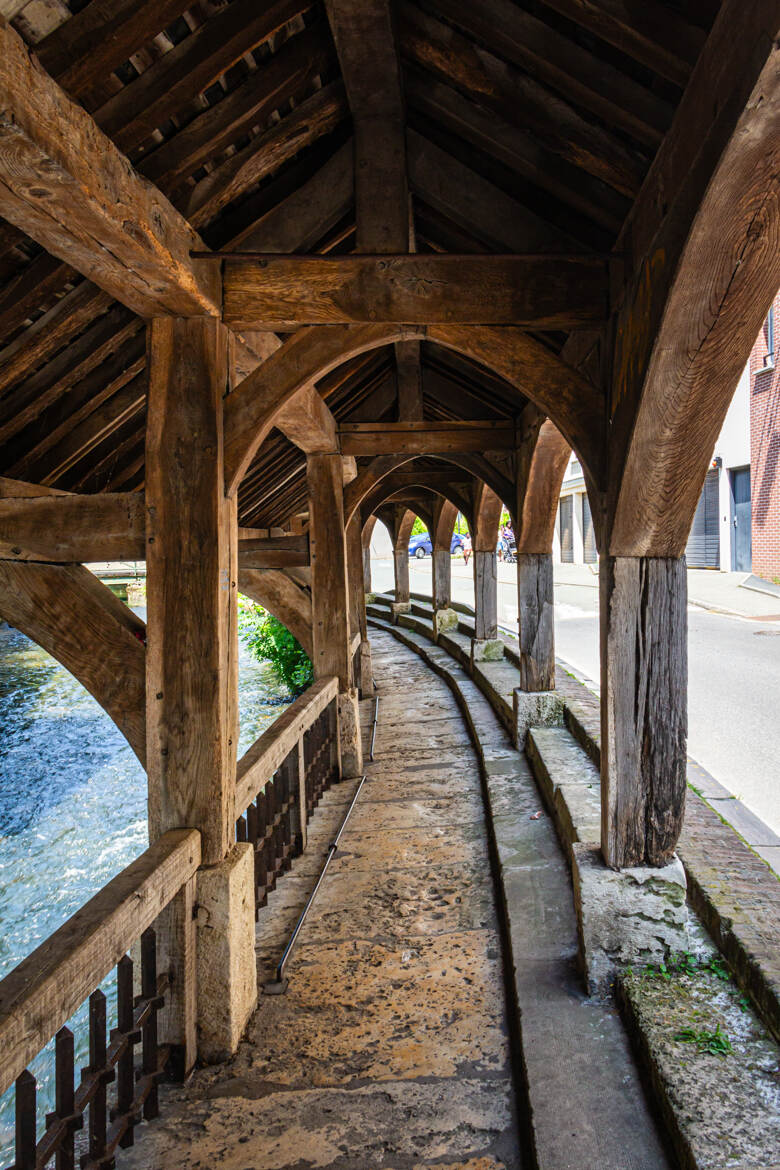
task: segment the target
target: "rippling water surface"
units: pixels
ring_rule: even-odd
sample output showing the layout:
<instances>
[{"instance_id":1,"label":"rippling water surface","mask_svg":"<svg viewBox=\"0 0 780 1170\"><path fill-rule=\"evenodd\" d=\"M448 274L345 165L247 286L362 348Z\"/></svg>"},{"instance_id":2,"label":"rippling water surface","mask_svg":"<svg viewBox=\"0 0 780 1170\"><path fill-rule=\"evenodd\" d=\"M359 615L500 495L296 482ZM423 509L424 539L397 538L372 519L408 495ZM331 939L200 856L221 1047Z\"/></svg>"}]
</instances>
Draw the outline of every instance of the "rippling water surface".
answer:
<instances>
[{"instance_id":1,"label":"rippling water surface","mask_svg":"<svg viewBox=\"0 0 780 1170\"><path fill-rule=\"evenodd\" d=\"M115 875L147 847L146 775L130 746L101 707L63 667L23 635L12 629L0 629L0 979ZM267 664L256 661L242 648L239 661L240 755L279 714L287 699ZM0 1099L0 1167L13 1164L13 1093L12 1089ZM39 1115L51 1107L51 1044L31 1066L40 1082ZM86 1063L85 1011L80 1009L71 1024L76 1034L76 1068ZM109 998L109 1028L116 1021L112 975L102 986Z\"/></svg>"}]
</instances>

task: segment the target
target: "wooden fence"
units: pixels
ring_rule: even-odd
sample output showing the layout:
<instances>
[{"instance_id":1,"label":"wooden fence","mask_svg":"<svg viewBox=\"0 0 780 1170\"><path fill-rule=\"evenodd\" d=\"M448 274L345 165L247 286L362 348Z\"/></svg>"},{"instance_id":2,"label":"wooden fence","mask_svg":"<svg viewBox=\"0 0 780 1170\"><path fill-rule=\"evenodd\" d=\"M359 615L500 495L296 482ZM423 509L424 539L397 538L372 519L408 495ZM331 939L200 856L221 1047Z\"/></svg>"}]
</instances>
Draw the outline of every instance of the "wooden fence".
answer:
<instances>
[{"instance_id":1,"label":"wooden fence","mask_svg":"<svg viewBox=\"0 0 780 1170\"><path fill-rule=\"evenodd\" d=\"M0 1094L16 1085L16 1149L13 1170L42 1170L55 1159L57 1170L109 1170L119 1148L132 1146L135 1125L158 1116L158 1083L177 1058L176 1046L158 1043L158 1016L186 1036L194 1036L196 1011L196 875L201 859L200 832L184 828L168 831L79 910L0 983ZM236 838L254 845L256 915L280 876L305 847L308 822L324 791L339 775L337 678L321 679L284 711L238 762L235 801ZM55 1110L47 1115L43 1135L37 1135L37 1080L26 1066L55 1035ZM65 1024L89 998L89 1061L75 1084L74 1036ZM98 986L115 967L117 986L116 1026L108 1029L105 995ZM159 930L165 935L169 957L166 970L158 970L157 947ZM87 1128L77 1144L76 1133Z\"/></svg>"}]
</instances>

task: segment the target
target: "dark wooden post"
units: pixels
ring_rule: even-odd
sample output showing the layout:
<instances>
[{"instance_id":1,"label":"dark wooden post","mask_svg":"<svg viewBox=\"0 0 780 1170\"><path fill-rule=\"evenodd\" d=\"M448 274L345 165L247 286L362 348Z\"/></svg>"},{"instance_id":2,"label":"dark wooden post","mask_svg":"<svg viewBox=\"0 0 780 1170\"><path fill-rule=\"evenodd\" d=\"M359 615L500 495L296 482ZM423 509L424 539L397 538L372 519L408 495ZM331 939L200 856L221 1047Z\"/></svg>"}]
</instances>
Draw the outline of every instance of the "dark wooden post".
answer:
<instances>
[{"instance_id":1,"label":"dark wooden post","mask_svg":"<svg viewBox=\"0 0 780 1170\"><path fill-rule=\"evenodd\" d=\"M497 559L495 546L491 550L475 548L474 555L475 607L475 635L472 641L471 652L472 662L486 660L497 660L503 657L503 644L498 637Z\"/></svg>"},{"instance_id":2,"label":"dark wooden post","mask_svg":"<svg viewBox=\"0 0 780 1170\"><path fill-rule=\"evenodd\" d=\"M360 632L360 643L358 661L359 665L355 682L359 689L361 697L368 697L372 690L373 675L370 643L368 639L364 582L364 567L360 516L355 514L347 527L347 534L349 565L349 586L357 628Z\"/></svg>"},{"instance_id":3,"label":"dark wooden post","mask_svg":"<svg viewBox=\"0 0 780 1170\"><path fill-rule=\"evenodd\" d=\"M663 866L671 857L683 824L686 784L687 691L687 583L685 558L605 556L600 563L601 623L601 701L602 850L606 863L614 868L641 865Z\"/></svg>"},{"instance_id":4,"label":"dark wooden post","mask_svg":"<svg viewBox=\"0 0 780 1170\"><path fill-rule=\"evenodd\" d=\"M449 608L451 603L451 556L449 547L445 548L434 546L432 557L432 595L434 611Z\"/></svg>"},{"instance_id":5,"label":"dark wooden post","mask_svg":"<svg viewBox=\"0 0 780 1170\"><path fill-rule=\"evenodd\" d=\"M410 588L408 543L411 525L407 517L407 510L399 506L394 511L392 536L393 540L394 586L395 599L391 606L391 612L395 622L399 614L410 611Z\"/></svg>"},{"instance_id":6,"label":"dark wooden post","mask_svg":"<svg viewBox=\"0 0 780 1170\"><path fill-rule=\"evenodd\" d=\"M310 516L313 629L313 665L316 678L338 676L340 689L338 703L342 777L349 778L362 774L362 749L357 691L353 685L350 646L349 602L346 535L344 521L342 460L339 454L318 454L308 456L307 467L310 498Z\"/></svg>"},{"instance_id":7,"label":"dark wooden post","mask_svg":"<svg viewBox=\"0 0 780 1170\"><path fill-rule=\"evenodd\" d=\"M520 689L529 692L541 692L554 690L555 684L553 565L551 553L518 553L517 562L519 644L520 656Z\"/></svg>"},{"instance_id":8,"label":"dark wooden post","mask_svg":"<svg viewBox=\"0 0 780 1170\"><path fill-rule=\"evenodd\" d=\"M198 876L198 903L226 912L224 929L214 925L198 948L198 963L206 962L213 978L198 977L198 1030L200 1055L206 1059L234 1050L256 999L253 933L231 918L233 901L251 878L243 847L234 845L237 720L237 501L225 498L221 407L227 382L226 331L215 318L176 319L169 317L152 320L149 329L148 360L149 381L146 462L147 550L147 642L146 709L150 841L174 827L192 827L201 831L203 868ZM175 970L182 968L180 949L192 919L192 893L179 896L158 931L163 956ZM186 1006L178 1035L173 1011L168 1018L174 1042L188 1045L183 1065L192 1064L192 1030ZM189 973L183 973L174 994L194 985Z\"/></svg>"}]
</instances>

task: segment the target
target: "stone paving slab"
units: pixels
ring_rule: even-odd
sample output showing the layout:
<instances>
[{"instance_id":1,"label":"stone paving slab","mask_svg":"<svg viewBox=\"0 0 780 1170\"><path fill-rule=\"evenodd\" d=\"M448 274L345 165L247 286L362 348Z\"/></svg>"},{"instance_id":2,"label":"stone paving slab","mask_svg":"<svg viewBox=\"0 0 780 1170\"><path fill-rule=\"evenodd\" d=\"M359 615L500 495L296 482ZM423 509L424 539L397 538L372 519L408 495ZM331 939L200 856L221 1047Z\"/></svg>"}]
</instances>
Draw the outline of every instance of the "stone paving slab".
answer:
<instances>
[{"instance_id":1,"label":"stone paving slab","mask_svg":"<svg viewBox=\"0 0 780 1170\"><path fill-rule=\"evenodd\" d=\"M276 1170L284 1166L312 1170L500 1170L520 1170L512 1142L512 1086L510 1081L450 1080L423 1083L386 1081L379 1090L369 1086L347 1090L317 1089L295 1092L269 1090L250 1078L238 1076L215 1085L210 1095L192 1102L184 1117L164 1113L152 1126L136 1130L138 1146L123 1153L123 1165L145 1170L215 1170ZM153 1162L141 1161L151 1153Z\"/></svg>"}]
</instances>

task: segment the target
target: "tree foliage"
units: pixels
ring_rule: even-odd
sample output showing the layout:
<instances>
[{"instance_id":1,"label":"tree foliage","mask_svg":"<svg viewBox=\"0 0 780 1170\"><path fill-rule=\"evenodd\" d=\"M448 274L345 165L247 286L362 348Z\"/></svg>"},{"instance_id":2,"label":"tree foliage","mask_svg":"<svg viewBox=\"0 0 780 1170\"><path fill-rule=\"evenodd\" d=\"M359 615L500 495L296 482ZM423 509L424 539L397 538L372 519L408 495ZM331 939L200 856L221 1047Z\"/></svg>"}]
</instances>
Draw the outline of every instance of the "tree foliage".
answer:
<instances>
[{"instance_id":1,"label":"tree foliage","mask_svg":"<svg viewBox=\"0 0 780 1170\"><path fill-rule=\"evenodd\" d=\"M412 536L420 534L427 534L427 527L423 521L421 520L419 516L415 516L415 519L411 531Z\"/></svg>"},{"instance_id":2,"label":"tree foliage","mask_svg":"<svg viewBox=\"0 0 780 1170\"><path fill-rule=\"evenodd\" d=\"M259 659L268 661L277 677L289 690L293 698L303 692L313 681L313 670L311 662L298 641L278 619L253 602L241 597L239 601L239 634L250 652Z\"/></svg>"}]
</instances>

